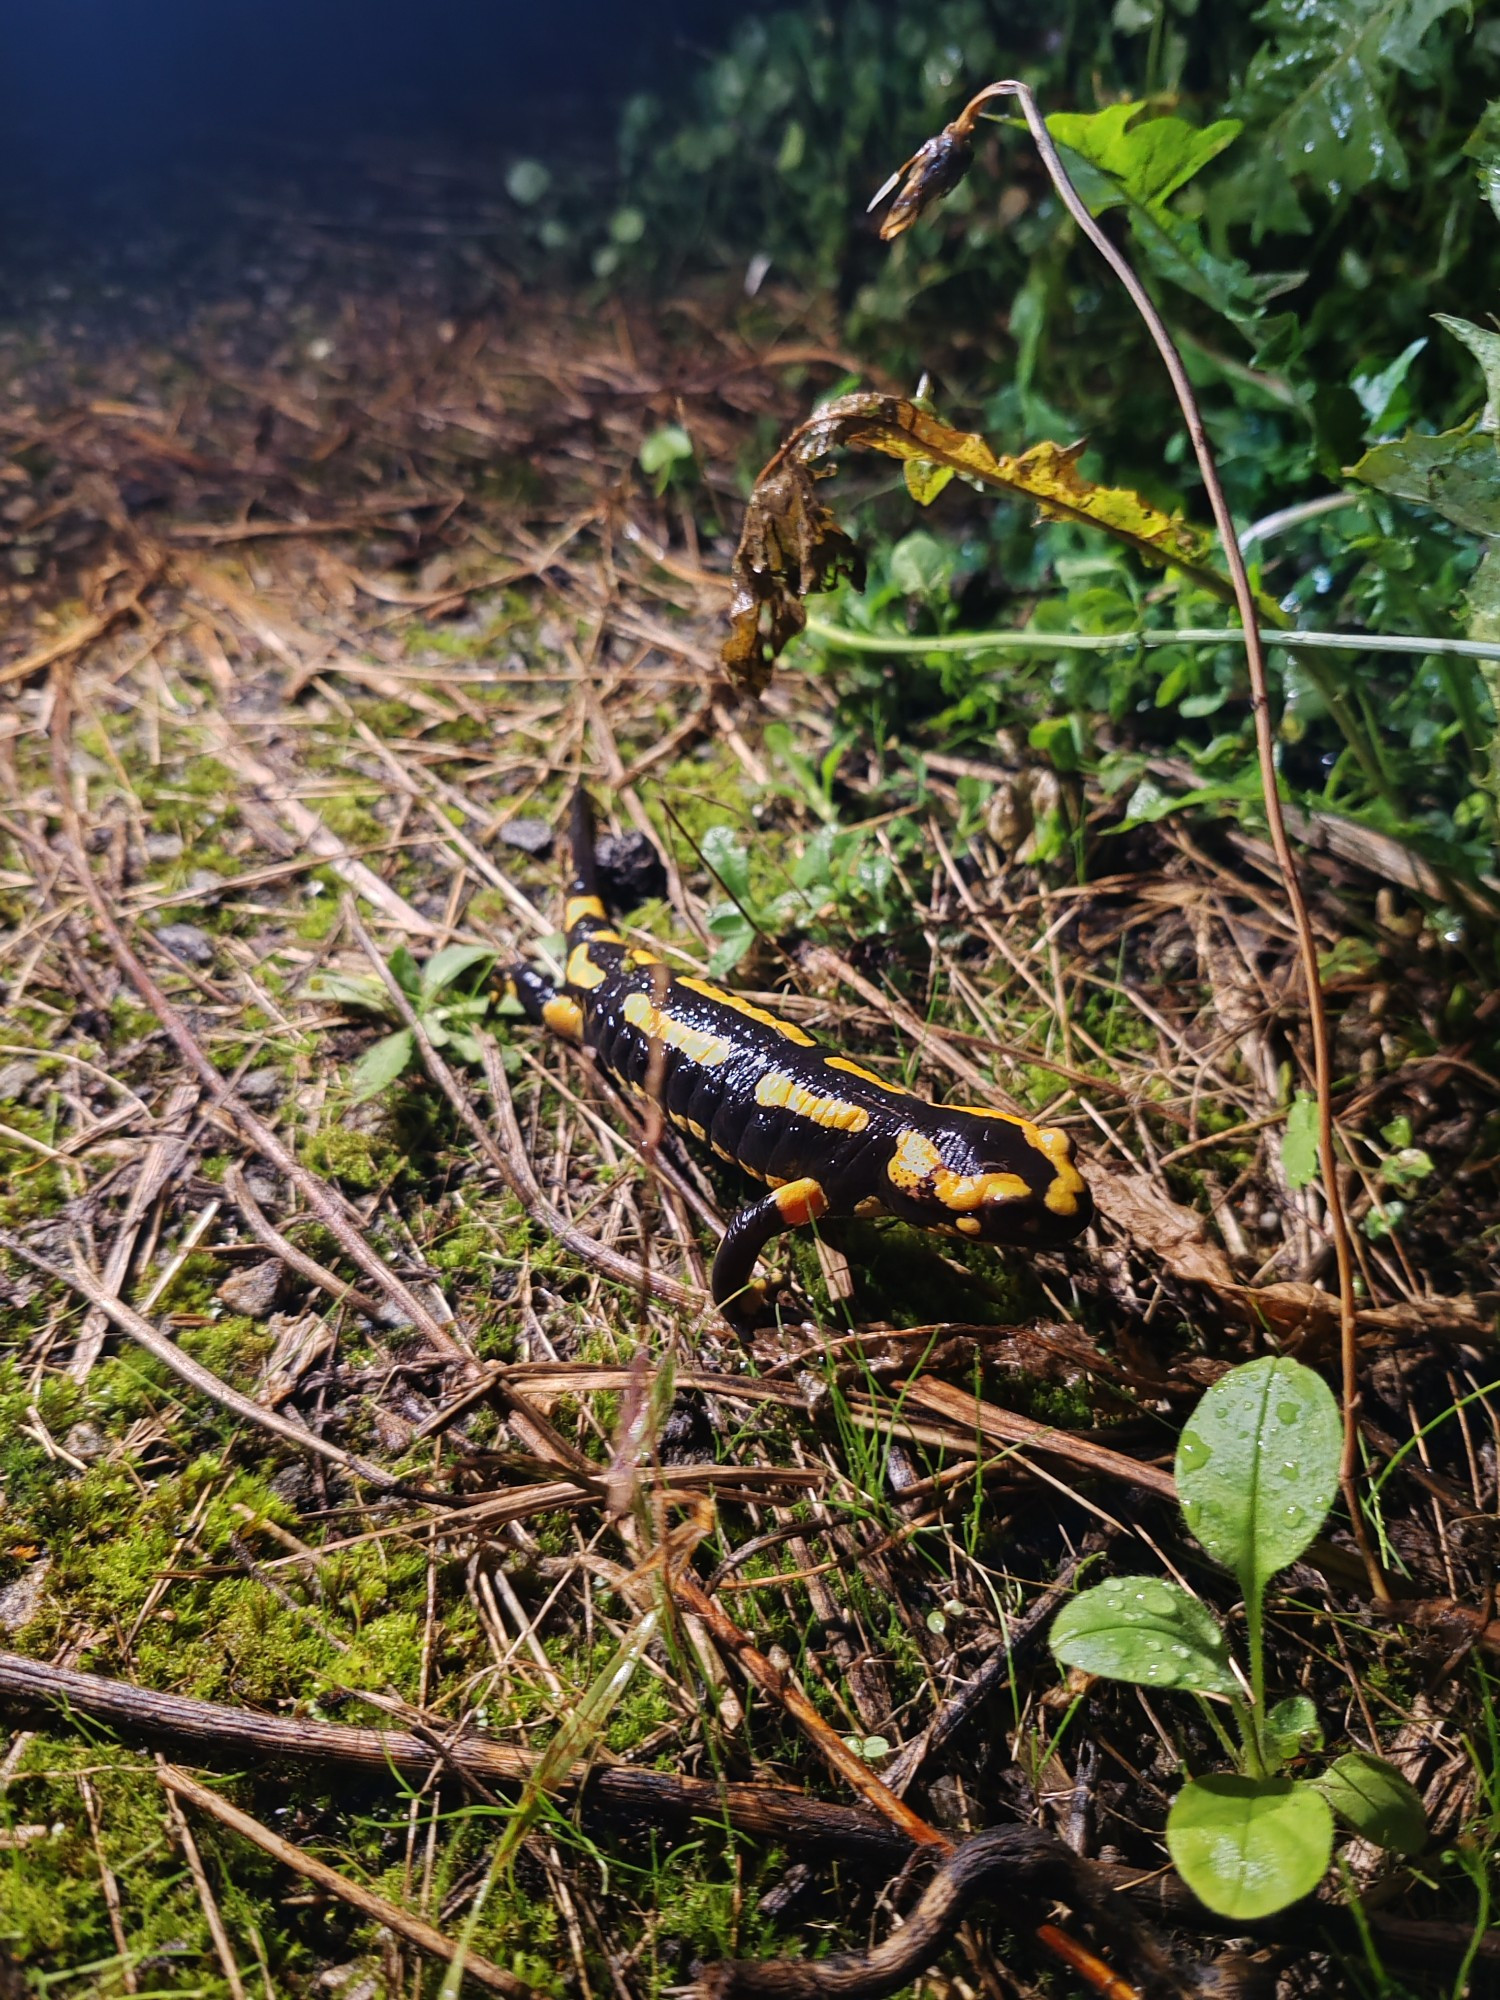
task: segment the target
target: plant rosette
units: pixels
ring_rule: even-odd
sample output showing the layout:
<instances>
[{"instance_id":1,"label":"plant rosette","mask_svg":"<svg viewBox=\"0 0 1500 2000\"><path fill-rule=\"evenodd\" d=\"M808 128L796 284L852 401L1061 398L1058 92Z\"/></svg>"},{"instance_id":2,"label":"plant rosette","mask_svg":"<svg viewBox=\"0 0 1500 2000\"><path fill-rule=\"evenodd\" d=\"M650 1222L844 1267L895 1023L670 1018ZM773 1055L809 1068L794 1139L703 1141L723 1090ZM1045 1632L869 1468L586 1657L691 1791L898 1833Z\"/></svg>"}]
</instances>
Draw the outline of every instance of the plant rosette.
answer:
<instances>
[{"instance_id":1,"label":"plant rosette","mask_svg":"<svg viewBox=\"0 0 1500 2000\"><path fill-rule=\"evenodd\" d=\"M1231 1919L1252 1921L1285 1908L1316 1890L1332 1861L1336 1818L1370 1842L1407 1854L1419 1853L1428 1839L1421 1799L1395 1766L1364 1751L1347 1752L1313 1775L1287 1775L1286 1767L1322 1750L1322 1730L1313 1701L1299 1694L1265 1707L1263 1621L1265 1593L1272 1578L1300 1557L1318 1534L1338 1489L1341 1427L1336 1401L1320 1377L1298 1362L1274 1356L1232 1369L1201 1398L1178 1444L1176 1478L1184 1522L1209 1556L1236 1576L1244 1602L1249 1672L1236 1660L1217 1616L1187 1589L1158 1577L1118 1577L1084 1591L1063 1608L1052 1626L1051 1645L1058 1662L1098 1676L1195 1696L1235 1764L1233 1771L1189 1778L1171 1805L1165 1829L1168 1852L1182 1879L1208 1908ZM1226 1730L1213 1704L1226 1706L1237 1735Z\"/></svg>"}]
</instances>

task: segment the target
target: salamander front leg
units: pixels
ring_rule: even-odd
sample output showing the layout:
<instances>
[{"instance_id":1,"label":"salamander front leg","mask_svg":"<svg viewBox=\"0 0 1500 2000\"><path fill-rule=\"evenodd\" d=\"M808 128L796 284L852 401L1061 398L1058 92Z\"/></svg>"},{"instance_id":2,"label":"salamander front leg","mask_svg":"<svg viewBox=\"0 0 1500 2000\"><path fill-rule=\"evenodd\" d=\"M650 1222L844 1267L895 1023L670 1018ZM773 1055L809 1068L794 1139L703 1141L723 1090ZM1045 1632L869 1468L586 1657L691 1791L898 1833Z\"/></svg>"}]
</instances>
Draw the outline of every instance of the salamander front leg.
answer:
<instances>
[{"instance_id":1,"label":"salamander front leg","mask_svg":"<svg viewBox=\"0 0 1500 2000\"><path fill-rule=\"evenodd\" d=\"M807 1177L790 1182L737 1212L729 1224L713 1263L711 1284L714 1301L735 1331L744 1334L753 1328L756 1306L761 1302L761 1287L751 1281L755 1262L766 1245L779 1233L814 1222L827 1212L829 1203L822 1185L815 1178Z\"/></svg>"}]
</instances>

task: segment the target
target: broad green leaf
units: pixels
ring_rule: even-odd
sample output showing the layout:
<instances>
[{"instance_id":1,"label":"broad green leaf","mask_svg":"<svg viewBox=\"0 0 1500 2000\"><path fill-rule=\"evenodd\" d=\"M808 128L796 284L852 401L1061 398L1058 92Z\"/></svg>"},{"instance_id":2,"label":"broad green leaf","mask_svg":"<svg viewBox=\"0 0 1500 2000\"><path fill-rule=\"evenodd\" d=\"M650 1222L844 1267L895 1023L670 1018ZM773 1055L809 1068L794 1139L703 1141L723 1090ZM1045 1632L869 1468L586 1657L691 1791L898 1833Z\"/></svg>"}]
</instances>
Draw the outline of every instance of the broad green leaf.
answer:
<instances>
[{"instance_id":1,"label":"broad green leaf","mask_svg":"<svg viewBox=\"0 0 1500 2000\"><path fill-rule=\"evenodd\" d=\"M1422 1799L1410 1782L1390 1763L1363 1751L1343 1755L1310 1783L1352 1830L1376 1845L1410 1855L1421 1853L1428 1844L1429 1836Z\"/></svg>"},{"instance_id":2,"label":"broad green leaf","mask_svg":"<svg viewBox=\"0 0 1500 2000\"><path fill-rule=\"evenodd\" d=\"M730 896L739 904L748 907L750 900L750 858L748 852L739 842L732 828L721 824L708 829L702 840L701 849L704 862Z\"/></svg>"},{"instance_id":3,"label":"broad green leaf","mask_svg":"<svg viewBox=\"0 0 1500 2000\"><path fill-rule=\"evenodd\" d=\"M414 999L420 996L422 985L421 971L409 950L403 945L398 945L392 952L387 962L389 972L405 994Z\"/></svg>"},{"instance_id":4,"label":"broad green leaf","mask_svg":"<svg viewBox=\"0 0 1500 2000\"><path fill-rule=\"evenodd\" d=\"M1488 402L1492 410L1500 412L1500 333L1454 316L1442 313L1433 315L1436 321L1462 342L1476 358L1484 372Z\"/></svg>"},{"instance_id":5,"label":"broad green leaf","mask_svg":"<svg viewBox=\"0 0 1500 2000\"><path fill-rule=\"evenodd\" d=\"M1393 496L1430 507L1464 529L1486 537L1500 537L1500 457L1493 438L1468 426L1434 436L1409 433L1404 439L1374 446L1349 470L1355 478Z\"/></svg>"},{"instance_id":6,"label":"broad green leaf","mask_svg":"<svg viewBox=\"0 0 1500 2000\"><path fill-rule=\"evenodd\" d=\"M1331 1861L1334 1830L1332 1811L1318 1792L1285 1779L1256 1779L1224 1775L1189 1781L1173 1802L1166 1824L1166 1843L1174 1865L1193 1893L1214 1913L1249 1922L1272 1914L1309 1895L1318 1886Z\"/></svg>"},{"instance_id":7,"label":"broad green leaf","mask_svg":"<svg viewBox=\"0 0 1500 2000\"><path fill-rule=\"evenodd\" d=\"M1115 104L1095 114L1055 114L1047 120L1049 131L1064 150L1065 163L1087 206L1096 215L1116 205L1126 208L1135 237L1157 272L1247 328L1270 298L1293 281L1285 276L1258 277L1241 261L1209 251L1197 224L1169 207L1170 197L1233 142L1243 127L1237 119L1225 119L1201 130L1173 116L1142 119L1140 103Z\"/></svg>"},{"instance_id":8,"label":"broad green leaf","mask_svg":"<svg viewBox=\"0 0 1500 2000\"><path fill-rule=\"evenodd\" d=\"M420 997L425 1004L445 988L453 984L462 974L484 961L494 959L497 955L489 946L455 945L440 950L427 961L422 973Z\"/></svg>"},{"instance_id":9,"label":"broad green leaf","mask_svg":"<svg viewBox=\"0 0 1500 2000\"><path fill-rule=\"evenodd\" d=\"M1312 1370L1286 1357L1269 1357L1232 1369L1201 1397L1180 1439L1176 1459L1178 1494L1185 1522L1208 1553L1236 1574L1247 1601L1261 1593L1270 1577L1297 1559L1319 1531L1337 1489L1342 1437L1339 1409L1328 1387Z\"/></svg>"},{"instance_id":10,"label":"broad green leaf","mask_svg":"<svg viewBox=\"0 0 1500 2000\"><path fill-rule=\"evenodd\" d=\"M905 594L927 598L944 593L956 563L956 550L930 534L920 530L903 537L891 550L889 568L891 582Z\"/></svg>"},{"instance_id":11,"label":"broad green leaf","mask_svg":"<svg viewBox=\"0 0 1500 2000\"><path fill-rule=\"evenodd\" d=\"M1116 1578L1079 1594L1063 1607L1053 1624L1049 1643L1058 1661L1096 1675L1159 1688L1229 1695L1238 1689L1225 1636L1214 1617L1202 1603L1175 1584L1153 1577Z\"/></svg>"},{"instance_id":12,"label":"broad green leaf","mask_svg":"<svg viewBox=\"0 0 1500 2000\"><path fill-rule=\"evenodd\" d=\"M1295 1190L1305 1187L1316 1178L1319 1168L1319 1118L1317 1100L1306 1092L1298 1092L1288 1112L1281 1148L1282 1165L1289 1186Z\"/></svg>"},{"instance_id":13,"label":"broad green leaf","mask_svg":"<svg viewBox=\"0 0 1500 2000\"><path fill-rule=\"evenodd\" d=\"M1500 220L1500 100L1493 100L1489 104L1463 149L1466 156L1477 161L1477 179L1481 194L1489 203L1496 216Z\"/></svg>"},{"instance_id":14,"label":"broad green leaf","mask_svg":"<svg viewBox=\"0 0 1500 2000\"><path fill-rule=\"evenodd\" d=\"M732 905L719 905L711 912L707 920L707 929L720 941L709 957L709 970L712 977L720 977L734 970L754 944L756 933L754 926L740 909Z\"/></svg>"},{"instance_id":15,"label":"broad green leaf","mask_svg":"<svg viewBox=\"0 0 1500 2000\"><path fill-rule=\"evenodd\" d=\"M380 1093L398 1078L410 1064L414 1050L413 1038L409 1030L403 1028L373 1044L359 1059L351 1072L355 1103L362 1102Z\"/></svg>"},{"instance_id":16,"label":"broad green leaf","mask_svg":"<svg viewBox=\"0 0 1500 2000\"><path fill-rule=\"evenodd\" d=\"M1295 1695L1275 1704L1265 1716L1265 1732L1280 1761L1284 1762L1299 1754L1320 1749L1323 1743L1323 1733L1316 1705L1306 1695Z\"/></svg>"},{"instance_id":17,"label":"broad green leaf","mask_svg":"<svg viewBox=\"0 0 1500 2000\"><path fill-rule=\"evenodd\" d=\"M1092 212L1128 199L1148 208L1158 208L1231 144L1243 128L1239 119L1225 119L1199 129L1172 115L1141 119L1142 102L1112 104L1094 114L1056 113L1046 119L1050 135L1119 184L1115 189L1104 188L1097 208L1090 198Z\"/></svg>"},{"instance_id":18,"label":"broad green leaf","mask_svg":"<svg viewBox=\"0 0 1500 2000\"><path fill-rule=\"evenodd\" d=\"M1409 164L1386 111L1395 70L1420 78L1430 73L1433 62L1422 46L1432 26L1467 0L1273 0L1256 18L1270 33L1248 66L1239 106L1256 132L1255 155L1235 177L1236 206L1257 232L1307 228L1293 182L1305 182L1338 199L1379 180L1400 188L1409 184Z\"/></svg>"}]
</instances>

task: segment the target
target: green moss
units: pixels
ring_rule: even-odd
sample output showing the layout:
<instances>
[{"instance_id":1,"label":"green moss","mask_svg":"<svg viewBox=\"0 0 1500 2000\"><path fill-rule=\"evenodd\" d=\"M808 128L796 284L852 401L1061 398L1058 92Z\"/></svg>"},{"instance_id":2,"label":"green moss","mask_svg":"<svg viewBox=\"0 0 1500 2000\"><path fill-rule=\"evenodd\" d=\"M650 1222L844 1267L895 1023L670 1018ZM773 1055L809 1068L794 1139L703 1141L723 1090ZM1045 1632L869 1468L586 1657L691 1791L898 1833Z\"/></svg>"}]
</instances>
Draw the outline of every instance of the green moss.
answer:
<instances>
[{"instance_id":1,"label":"green moss","mask_svg":"<svg viewBox=\"0 0 1500 2000\"><path fill-rule=\"evenodd\" d=\"M316 1171L361 1191L368 1191L382 1185L389 1177L399 1158L393 1146L369 1133L329 1124L306 1140L303 1155L307 1165Z\"/></svg>"}]
</instances>

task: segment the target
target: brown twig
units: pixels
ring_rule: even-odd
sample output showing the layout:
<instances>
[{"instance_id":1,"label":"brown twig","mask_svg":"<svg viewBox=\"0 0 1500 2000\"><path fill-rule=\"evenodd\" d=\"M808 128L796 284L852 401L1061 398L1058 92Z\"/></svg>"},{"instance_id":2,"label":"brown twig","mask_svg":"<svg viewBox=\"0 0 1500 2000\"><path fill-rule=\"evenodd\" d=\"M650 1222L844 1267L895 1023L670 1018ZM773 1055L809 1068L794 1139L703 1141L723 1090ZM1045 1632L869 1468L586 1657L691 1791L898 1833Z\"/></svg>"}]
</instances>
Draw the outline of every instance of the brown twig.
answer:
<instances>
[{"instance_id":1,"label":"brown twig","mask_svg":"<svg viewBox=\"0 0 1500 2000\"><path fill-rule=\"evenodd\" d=\"M1062 1900L1083 1911L1131 1956L1159 2000L1187 2000L1194 1991L1148 1928L1123 1905L1106 1876L1073 1854L1053 1833L1011 1825L975 1836L952 1850L900 1927L869 1952L840 1954L821 1960L724 1961L704 1968L697 1985L701 2000L881 2000L927 1969L953 1937L972 1905L985 1895L1003 1891L1007 1903Z\"/></svg>"},{"instance_id":2,"label":"brown twig","mask_svg":"<svg viewBox=\"0 0 1500 2000\"><path fill-rule=\"evenodd\" d=\"M215 1376L111 1291L79 1262L71 1270L53 1262L10 1231L0 1230L0 1248L88 1299L93 1306L191 1388L254 1427L274 1435L297 1450L321 1458L383 1492L401 1493L420 1500L441 1499L327 1440L268 1407L240 1394Z\"/></svg>"},{"instance_id":3,"label":"brown twig","mask_svg":"<svg viewBox=\"0 0 1500 2000\"><path fill-rule=\"evenodd\" d=\"M65 671L55 674L51 742L52 769L69 856L75 874L92 907L97 922L119 964L212 1097L255 1148L293 1184L348 1257L375 1282L424 1335L437 1352L472 1367L473 1359L413 1290L377 1254L354 1226L344 1205L318 1177L305 1168L286 1145L244 1102L211 1062L182 1017L147 970L123 934L88 863L78 812L73 803L70 783L71 705L69 677Z\"/></svg>"},{"instance_id":4,"label":"brown twig","mask_svg":"<svg viewBox=\"0 0 1500 2000\"><path fill-rule=\"evenodd\" d=\"M286 1866L381 1925L444 1962L453 1962L458 1947L429 1924L394 1905L312 1857L173 1766L161 1762L159 1772L163 1785ZM463 1958L463 1971L478 1983L513 2000L533 2000L534 1990L509 1972L469 1951Z\"/></svg>"},{"instance_id":5,"label":"brown twig","mask_svg":"<svg viewBox=\"0 0 1500 2000\"><path fill-rule=\"evenodd\" d=\"M239 1163L230 1163L224 1174L225 1189L240 1210L251 1235L288 1267L341 1303L346 1303L367 1317L377 1318L382 1310L382 1303L343 1281L288 1240L267 1218L250 1192Z\"/></svg>"},{"instance_id":6,"label":"brown twig","mask_svg":"<svg viewBox=\"0 0 1500 2000\"><path fill-rule=\"evenodd\" d=\"M1003 96L1017 99L1043 164L1071 217L1109 265L1142 318L1165 365L1192 444L1228 566L1245 643L1259 766L1269 832L1296 932L1305 985L1319 1119L1319 1158L1338 1278L1343 1425L1342 1491L1373 1594L1382 1602L1390 1602L1390 1588L1365 1529L1358 1483L1358 1356L1352 1244L1340 1186L1334 1130L1331 1040L1314 932L1289 838L1279 789L1265 652L1254 598L1231 513L1191 382L1169 329L1133 268L1093 218L1065 169L1030 87L1010 78L991 84L974 96L949 129L967 143L983 105Z\"/></svg>"}]
</instances>

